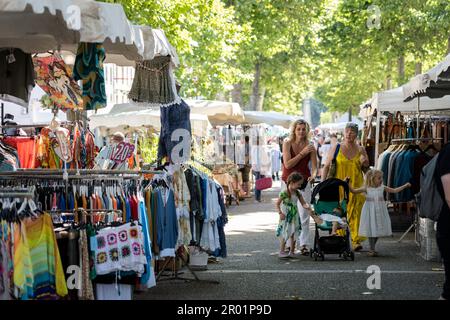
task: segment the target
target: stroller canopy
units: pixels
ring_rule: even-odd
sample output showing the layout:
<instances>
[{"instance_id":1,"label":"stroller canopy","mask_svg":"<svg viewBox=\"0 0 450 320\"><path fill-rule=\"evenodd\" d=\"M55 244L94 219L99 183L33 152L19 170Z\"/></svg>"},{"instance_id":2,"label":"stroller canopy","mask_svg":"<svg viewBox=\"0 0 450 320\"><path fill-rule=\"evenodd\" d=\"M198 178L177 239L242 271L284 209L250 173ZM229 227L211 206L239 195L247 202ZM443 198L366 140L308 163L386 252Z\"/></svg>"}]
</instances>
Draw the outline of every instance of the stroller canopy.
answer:
<instances>
[{"instance_id":1,"label":"stroller canopy","mask_svg":"<svg viewBox=\"0 0 450 320\"><path fill-rule=\"evenodd\" d=\"M339 202L341 200L339 191L341 186L344 188L344 199L348 202L349 194L349 188L348 183L344 181L336 178L331 178L322 182L315 187L312 193L311 199L311 203L315 203L316 197L318 193L320 201L325 201L330 202L335 201Z\"/></svg>"}]
</instances>

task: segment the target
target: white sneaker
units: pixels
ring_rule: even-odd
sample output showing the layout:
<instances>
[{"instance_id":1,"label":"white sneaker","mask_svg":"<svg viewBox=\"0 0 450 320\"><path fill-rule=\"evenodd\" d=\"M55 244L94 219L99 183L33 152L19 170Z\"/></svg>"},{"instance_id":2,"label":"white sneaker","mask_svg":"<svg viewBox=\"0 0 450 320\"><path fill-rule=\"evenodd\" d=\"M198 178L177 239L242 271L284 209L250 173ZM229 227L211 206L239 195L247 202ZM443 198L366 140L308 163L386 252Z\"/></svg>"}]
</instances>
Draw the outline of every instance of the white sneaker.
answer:
<instances>
[{"instance_id":1,"label":"white sneaker","mask_svg":"<svg viewBox=\"0 0 450 320\"><path fill-rule=\"evenodd\" d=\"M290 257L289 253L288 252L284 252L282 251L280 252L279 253L279 258L281 259L285 259Z\"/></svg>"}]
</instances>

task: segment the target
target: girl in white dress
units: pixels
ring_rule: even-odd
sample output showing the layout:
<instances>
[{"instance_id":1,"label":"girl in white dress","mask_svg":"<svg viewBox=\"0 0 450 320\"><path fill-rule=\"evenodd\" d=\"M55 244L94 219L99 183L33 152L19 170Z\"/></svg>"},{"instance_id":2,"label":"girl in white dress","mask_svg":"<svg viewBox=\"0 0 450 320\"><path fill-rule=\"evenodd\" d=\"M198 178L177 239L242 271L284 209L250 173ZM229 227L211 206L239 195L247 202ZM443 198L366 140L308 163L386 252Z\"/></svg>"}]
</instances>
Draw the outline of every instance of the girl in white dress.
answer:
<instances>
[{"instance_id":1,"label":"girl in white dress","mask_svg":"<svg viewBox=\"0 0 450 320\"><path fill-rule=\"evenodd\" d=\"M375 250L376 243L379 237L384 237L392 235L391 223L386 202L384 199L384 191L391 193L397 193L402 191L407 188L411 187L410 182L398 188L391 188L383 185L383 172L379 170L370 170L366 173L365 184L361 188L353 189L349 184L351 193L366 193L366 199L362 209L361 218L359 228L359 235L369 238L370 248L368 255L373 257L379 255Z\"/></svg>"}]
</instances>

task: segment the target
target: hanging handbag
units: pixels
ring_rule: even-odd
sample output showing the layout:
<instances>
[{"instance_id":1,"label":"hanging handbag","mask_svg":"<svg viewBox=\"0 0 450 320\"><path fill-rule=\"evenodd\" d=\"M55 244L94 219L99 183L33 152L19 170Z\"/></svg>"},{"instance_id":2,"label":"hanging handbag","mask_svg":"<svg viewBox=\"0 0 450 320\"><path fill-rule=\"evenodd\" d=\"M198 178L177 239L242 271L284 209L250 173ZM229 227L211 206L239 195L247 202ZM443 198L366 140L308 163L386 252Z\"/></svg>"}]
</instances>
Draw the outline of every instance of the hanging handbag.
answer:
<instances>
[{"instance_id":1,"label":"hanging handbag","mask_svg":"<svg viewBox=\"0 0 450 320\"><path fill-rule=\"evenodd\" d=\"M337 168L336 159L339 152L340 146L340 144L337 144L335 152L331 163L330 168L328 172L327 179L332 178L334 178L336 175Z\"/></svg>"},{"instance_id":2,"label":"hanging handbag","mask_svg":"<svg viewBox=\"0 0 450 320\"><path fill-rule=\"evenodd\" d=\"M263 190L268 189L272 187L272 178L270 177L264 177L266 178L261 178L255 181L255 188L258 190Z\"/></svg>"}]
</instances>

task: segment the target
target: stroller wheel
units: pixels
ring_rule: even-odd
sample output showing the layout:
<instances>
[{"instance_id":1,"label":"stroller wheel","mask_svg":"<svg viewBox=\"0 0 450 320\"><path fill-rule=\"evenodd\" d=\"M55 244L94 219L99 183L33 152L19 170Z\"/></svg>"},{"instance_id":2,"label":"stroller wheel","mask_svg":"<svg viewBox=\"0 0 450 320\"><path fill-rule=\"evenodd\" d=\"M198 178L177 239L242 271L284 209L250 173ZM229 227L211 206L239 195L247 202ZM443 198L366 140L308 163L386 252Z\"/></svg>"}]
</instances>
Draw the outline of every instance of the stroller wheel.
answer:
<instances>
[{"instance_id":1,"label":"stroller wheel","mask_svg":"<svg viewBox=\"0 0 450 320\"><path fill-rule=\"evenodd\" d=\"M355 259L355 257L354 252L350 252L350 254L349 255L351 260L354 261Z\"/></svg>"},{"instance_id":2,"label":"stroller wheel","mask_svg":"<svg viewBox=\"0 0 450 320\"><path fill-rule=\"evenodd\" d=\"M319 256L317 252L314 252L313 255L315 261L319 260L318 259L318 255Z\"/></svg>"},{"instance_id":3,"label":"stroller wheel","mask_svg":"<svg viewBox=\"0 0 450 320\"><path fill-rule=\"evenodd\" d=\"M323 254L321 254L321 259L323 262L325 258Z\"/></svg>"}]
</instances>

